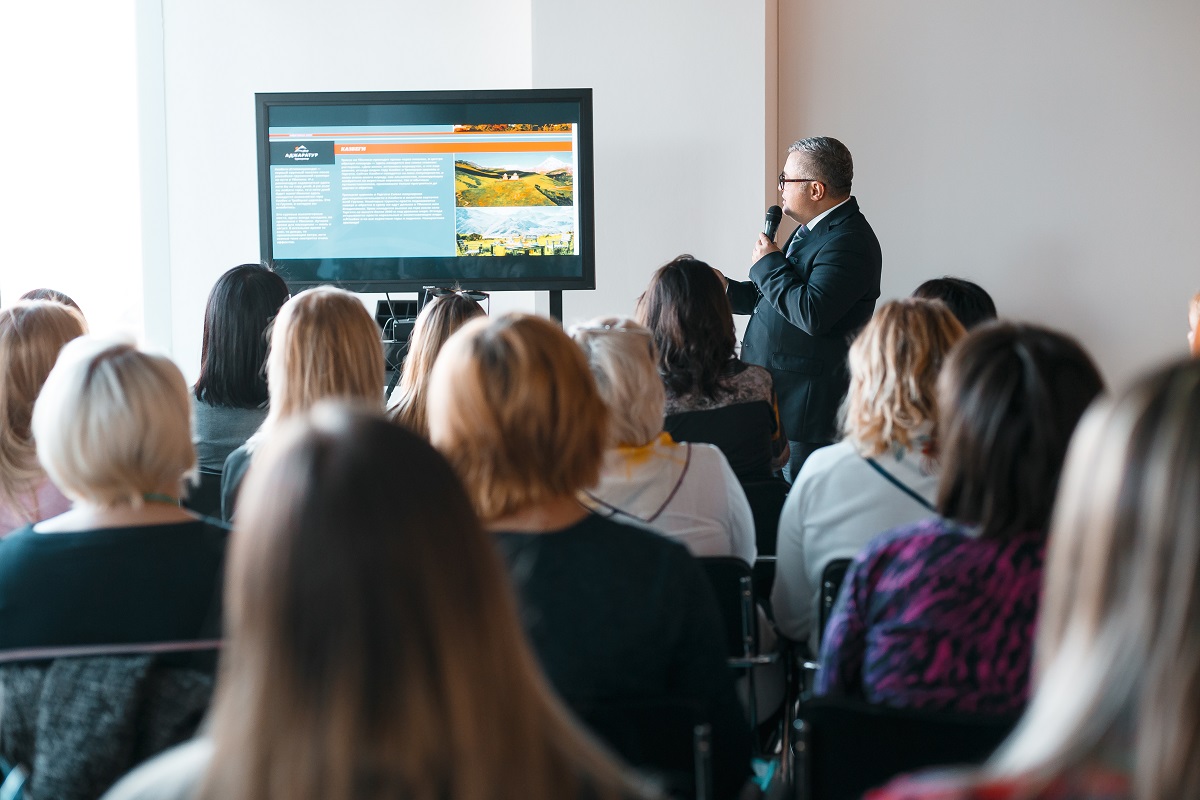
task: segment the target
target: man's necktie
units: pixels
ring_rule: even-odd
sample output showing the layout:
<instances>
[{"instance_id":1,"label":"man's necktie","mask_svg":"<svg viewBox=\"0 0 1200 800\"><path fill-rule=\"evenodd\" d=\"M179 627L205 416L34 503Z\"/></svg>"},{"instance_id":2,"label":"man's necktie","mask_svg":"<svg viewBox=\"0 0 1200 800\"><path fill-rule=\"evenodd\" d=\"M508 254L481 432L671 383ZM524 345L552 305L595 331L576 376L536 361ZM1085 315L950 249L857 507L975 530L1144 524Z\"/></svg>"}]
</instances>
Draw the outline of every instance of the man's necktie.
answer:
<instances>
[{"instance_id":1,"label":"man's necktie","mask_svg":"<svg viewBox=\"0 0 1200 800\"><path fill-rule=\"evenodd\" d=\"M797 230L796 234L792 239L789 245L786 253L786 257L790 258L800 246L804 237L808 235L809 231L806 225L801 225Z\"/></svg>"}]
</instances>

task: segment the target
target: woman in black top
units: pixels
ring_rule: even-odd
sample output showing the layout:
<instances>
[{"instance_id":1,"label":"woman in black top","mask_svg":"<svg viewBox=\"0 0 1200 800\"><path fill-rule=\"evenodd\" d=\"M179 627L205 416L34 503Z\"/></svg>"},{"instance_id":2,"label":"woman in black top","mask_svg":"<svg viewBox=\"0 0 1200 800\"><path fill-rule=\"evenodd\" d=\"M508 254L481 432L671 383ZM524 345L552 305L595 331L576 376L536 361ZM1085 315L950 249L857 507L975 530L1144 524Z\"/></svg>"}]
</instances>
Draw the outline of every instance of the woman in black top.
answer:
<instances>
[{"instance_id":1,"label":"woman in black top","mask_svg":"<svg viewBox=\"0 0 1200 800\"><path fill-rule=\"evenodd\" d=\"M458 470L486 527L494 534L522 600L523 620L546 673L560 694L586 721L595 722L594 712L625 704L683 700L694 703L713 727L714 781L717 797L735 797L749 774L750 730L734 691L733 676L726 663L719 611L705 576L686 548L656 533L590 514L576 499L577 492L597 482L606 441L607 411L581 350L556 325L540 317L512 314L493 320L474 320L449 339L433 368L428 405L431 440Z\"/></svg>"}]
</instances>

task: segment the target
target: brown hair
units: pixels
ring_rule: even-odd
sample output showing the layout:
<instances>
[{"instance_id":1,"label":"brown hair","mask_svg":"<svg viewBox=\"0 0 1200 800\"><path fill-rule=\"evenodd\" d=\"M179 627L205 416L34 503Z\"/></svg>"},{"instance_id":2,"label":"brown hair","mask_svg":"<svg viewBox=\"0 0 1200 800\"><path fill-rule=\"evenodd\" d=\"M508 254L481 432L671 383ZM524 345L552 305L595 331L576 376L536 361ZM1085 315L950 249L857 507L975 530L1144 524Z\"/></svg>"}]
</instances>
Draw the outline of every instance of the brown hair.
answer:
<instances>
[{"instance_id":1,"label":"brown hair","mask_svg":"<svg viewBox=\"0 0 1200 800\"><path fill-rule=\"evenodd\" d=\"M1000 774L1031 774L1047 781L1085 764L1103 762L1116 751L1124 760L1132 743L1133 796L1142 800L1188 800L1200 794L1200 630L1200 492L1200 364L1188 361L1156 371L1115 399L1101 402L1085 416L1070 446L1051 528L1043 599L1035 652L1036 691L1021 726L995 759L990 771Z\"/></svg>"},{"instance_id":2,"label":"brown hair","mask_svg":"<svg viewBox=\"0 0 1200 800\"><path fill-rule=\"evenodd\" d=\"M1066 335L1036 326L1002 322L983 325L968 334L952 352L938 383L939 426L938 437L942 470L937 501L938 512L947 518L979 527L982 537L1002 538L1029 531L1046 531L1063 461L1074 428L1087 407L1103 389L1103 381L1095 365L1079 344Z\"/></svg>"},{"instance_id":3,"label":"brown hair","mask_svg":"<svg viewBox=\"0 0 1200 800\"><path fill-rule=\"evenodd\" d=\"M638 299L635 318L652 332L659 352L659 369L667 388L676 395L698 392L710 397L719 390L723 374L735 354L736 336L731 307L720 279L709 265L687 254L679 256L655 272L646 290Z\"/></svg>"},{"instance_id":4,"label":"brown hair","mask_svg":"<svg viewBox=\"0 0 1200 800\"><path fill-rule=\"evenodd\" d=\"M226 593L229 639L221 664L211 732L215 750L200 797L228 800L365 800L401 797L428 800L491 800L629 796L631 791L621 771L570 719L546 683L525 640L505 572L450 465L420 437L373 414L325 404L310 415L289 421L265 445L247 477L248 487L232 541Z\"/></svg>"},{"instance_id":5,"label":"brown hair","mask_svg":"<svg viewBox=\"0 0 1200 800\"><path fill-rule=\"evenodd\" d=\"M851 344L848 360L851 379L845 406L843 430L865 456L877 456L896 445L911 449L915 444L913 435L920 427L936 423L936 383L944 361L954 344L966 334L963 327L944 303L917 299L904 299L884 303Z\"/></svg>"},{"instance_id":6,"label":"brown hair","mask_svg":"<svg viewBox=\"0 0 1200 800\"><path fill-rule=\"evenodd\" d=\"M267 362L270 407L267 418L253 440L257 444L274 425L289 417L307 410L320 400L341 398L361 401L382 409L384 384L384 360L379 327L358 297L345 290L324 286L302 291L283 304L274 323Z\"/></svg>"},{"instance_id":7,"label":"brown hair","mask_svg":"<svg viewBox=\"0 0 1200 800\"><path fill-rule=\"evenodd\" d=\"M448 338L468 321L484 315L483 309L474 301L456 292L435 298L422 309L413 326L398 388L399 399L389 412L390 418L427 437L428 431L426 400L429 376L438 355Z\"/></svg>"},{"instance_id":8,"label":"brown hair","mask_svg":"<svg viewBox=\"0 0 1200 800\"><path fill-rule=\"evenodd\" d=\"M557 325L543 318L522 314L509 314L494 320L478 319L467 324L447 342L432 372L428 406L431 439L456 468L485 523L560 497L568 497L597 482L607 436L608 413L581 351Z\"/></svg>"},{"instance_id":9,"label":"brown hair","mask_svg":"<svg viewBox=\"0 0 1200 800\"><path fill-rule=\"evenodd\" d=\"M85 333L85 323L77 311L54 301L19 301L0 311L0 502L15 514L31 523L42 518L37 504L36 489L46 476L38 460L31 424L35 402L63 346L69 341Z\"/></svg>"}]
</instances>

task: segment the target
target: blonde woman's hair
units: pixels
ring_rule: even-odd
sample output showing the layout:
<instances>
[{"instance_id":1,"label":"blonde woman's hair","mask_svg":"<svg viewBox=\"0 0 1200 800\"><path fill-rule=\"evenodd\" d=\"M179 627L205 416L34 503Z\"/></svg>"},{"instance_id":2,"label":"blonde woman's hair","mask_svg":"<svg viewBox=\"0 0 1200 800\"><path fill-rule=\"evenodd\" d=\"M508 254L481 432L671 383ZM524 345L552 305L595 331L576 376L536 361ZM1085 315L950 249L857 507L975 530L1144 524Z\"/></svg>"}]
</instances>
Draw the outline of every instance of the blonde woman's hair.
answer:
<instances>
[{"instance_id":1,"label":"blonde woman's hair","mask_svg":"<svg viewBox=\"0 0 1200 800\"><path fill-rule=\"evenodd\" d=\"M449 337L470 320L484 315L483 309L474 301L454 291L453 293L432 299L420 312L413 327L398 387L399 398L389 411L390 418L427 437L428 431L426 400L429 377L438 354Z\"/></svg>"},{"instance_id":2,"label":"blonde woman's hair","mask_svg":"<svg viewBox=\"0 0 1200 800\"><path fill-rule=\"evenodd\" d=\"M658 358L657 349L649 329L626 317L604 317L570 328L570 334L583 351L595 379L600 395L608 408L610 424L608 446L641 446L651 441L662 431L665 390L657 368Z\"/></svg>"},{"instance_id":3,"label":"blonde woman's hair","mask_svg":"<svg viewBox=\"0 0 1200 800\"><path fill-rule=\"evenodd\" d=\"M144 495L171 487L180 492L183 481L194 473L196 458L191 435L191 408L188 388L179 369L168 357L141 352L132 344L83 336L67 344L46 381L33 411L32 428L38 447L38 457L52 480L67 497L104 507L124 505L141 506Z\"/></svg>"},{"instance_id":4,"label":"blonde woman's hair","mask_svg":"<svg viewBox=\"0 0 1200 800\"><path fill-rule=\"evenodd\" d=\"M86 326L79 312L57 302L38 300L20 302L0 310L0 503L29 523L42 519L35 492L46 476L38 460L31 424L34 404L63 346L68 342L84 334Z\"/></svg>"},{"instance_id":5,"label":"blonde woman's hair","mask_svg":"<svg viewBox=\"0 0 1200 800\"><path fill-rule=\"evenodd\" d=\"M450 465L421 437L374 414L323 405L312 413L289 421L265 444L247 478L248 487L232 541L226 595L229 640L222 657L210 731L216 749L199 796L216 800L466 800L630 798L640 794L615 763L572 721L547 684L525 639L505 570Z\"/></svg>"},{"instance_id":6,"label":"blonde woman's hair","mask_svg":"<svg viewBox=\"0 0 1200 800\"><path fill-rule=\"evenodd\" d=\"M965 334L964 327L943 302L909 298L888 302L880 307L854 341L849 352L850 387L843 409L843 432L864 456L877 456L895 446L912 448L917 430L935 425L937 420L936 390L938 375L949 351Z\"/></svg>"},{"instance_id":7,"label":"blonde woman's hair","mask_svg":"<svg viewBox=\"0 0 1200 800\"><path fill-rule=\"evenodd\" d=\"M1023 775L1044 783L1082 765L1127 759L1132 748L1134 798L1141 800L1186 800L1200 795L1200 571L1200 363L1189 361L1152 374L1115 399L1099 401L1081 421L1068 453L1051 526L1043 599L1035 652L1035 692L1025 719L990 764L992 773Z\"/></svg>"},{"instance_id":8,"label":"blonde woman's hair","mask_svg":"<svg viewBox=\"0 0 1200 800\"><path fill-rule=\"evenodd\" d=\"M280 421L308 410L322 399L358 400L382 409L384 387L384 360L379 327L358 297L347 291L331 287L317 287L297 294L283 304L274 322L267 361L267 371L270 402L267 418L252 439L256 447Z\"/></svg>"},{"instance_id":9,"label":"blonde woman's hair","mask_svg":"<svg viewBox=\"0 0 1200 800\"><path fill-rule=\"evenodd\" d=\"M485 523L552 500L570 496L597 483L607 436L608 413L581 351L555 323L533 315L511 314L492 320L476 319L450 338L434 366L428 401L431 440L456 468Z\"/></svg>"}]
</instances>

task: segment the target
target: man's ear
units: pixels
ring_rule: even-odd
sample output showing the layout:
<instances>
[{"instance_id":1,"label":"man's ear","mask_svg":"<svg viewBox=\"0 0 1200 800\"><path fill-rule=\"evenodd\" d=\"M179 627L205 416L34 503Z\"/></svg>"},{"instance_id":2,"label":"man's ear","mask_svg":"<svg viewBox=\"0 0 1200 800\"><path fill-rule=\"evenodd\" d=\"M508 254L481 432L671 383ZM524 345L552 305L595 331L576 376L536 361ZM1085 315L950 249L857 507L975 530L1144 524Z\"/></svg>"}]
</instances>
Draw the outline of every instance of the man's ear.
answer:
<instances>
[{"instance_id":1,"label":"man's ear","mask_svg":"<svg viewBox=\"0 0 1200 800\"><path fill-rule=\"evenodd\" d=\"M826 188L824 183L820 181L813 181L809 183L810 199L815 202L818 202L826 196Z\"/></svg>"}]
</instances>

